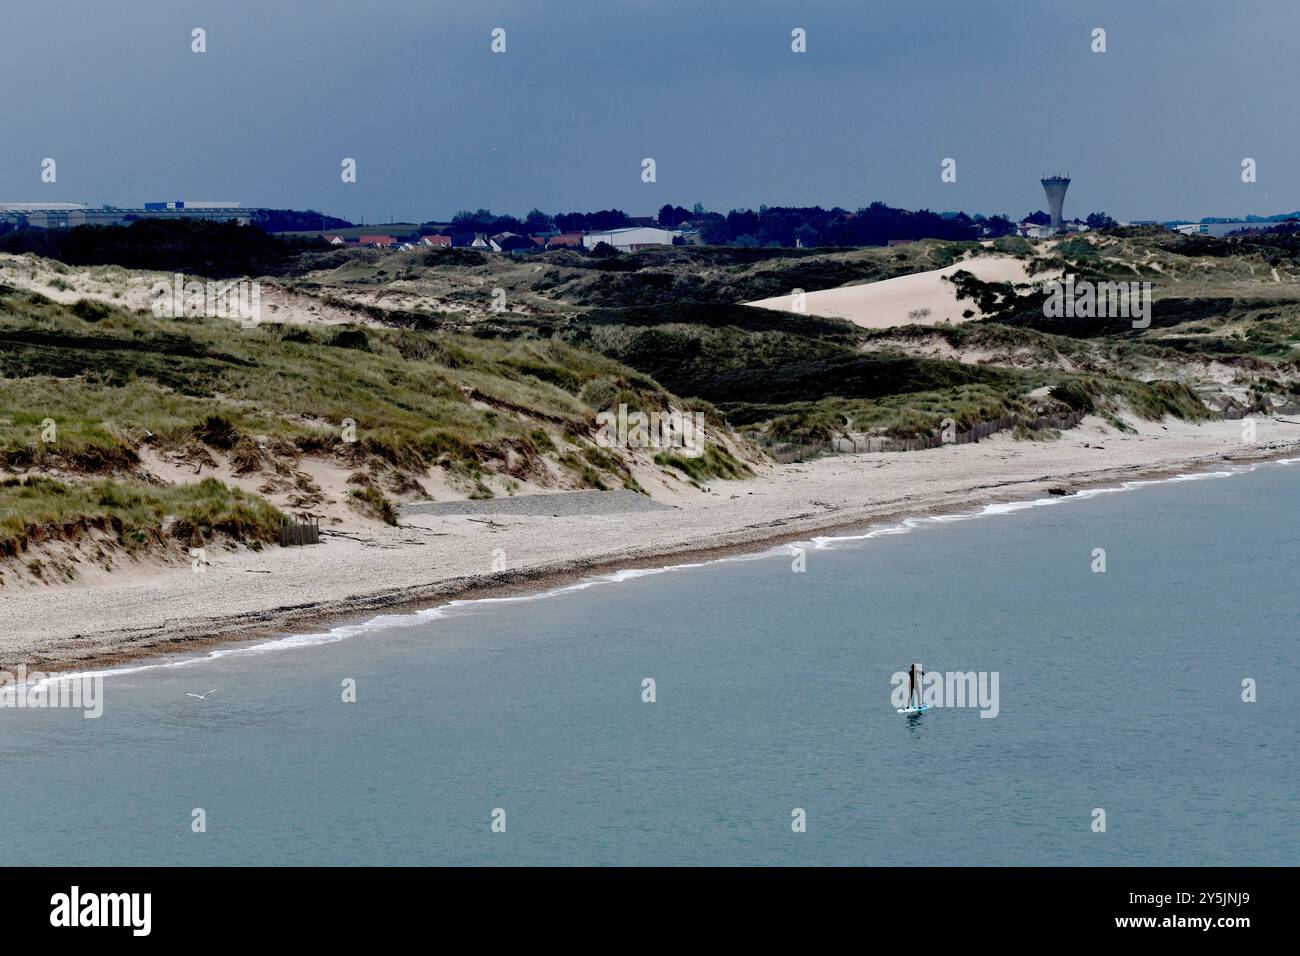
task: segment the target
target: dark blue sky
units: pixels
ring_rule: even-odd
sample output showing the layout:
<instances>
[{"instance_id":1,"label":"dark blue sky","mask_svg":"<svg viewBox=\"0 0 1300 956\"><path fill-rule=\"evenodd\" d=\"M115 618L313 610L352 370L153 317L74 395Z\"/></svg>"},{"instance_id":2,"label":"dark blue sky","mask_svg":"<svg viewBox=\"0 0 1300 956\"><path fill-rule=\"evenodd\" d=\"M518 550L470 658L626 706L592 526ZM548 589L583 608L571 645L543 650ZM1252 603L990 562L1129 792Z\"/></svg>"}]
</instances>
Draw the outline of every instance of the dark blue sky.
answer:
<instances>
[{"instance_id":1,"label":"dark blue sky","mask_svg":"<svg viewBox=\"0 0 1300 956\"><path fill-rule=\"evenodd\" d=\"M1300 207L1296 40L1300 35L1300 4L1292 0L616 0L45 0L36 4L6 0L0 68L0 201L76 200L127 205L162 199L237 199L248 205L319 209L355 220L446 218L463 207L516 213L614 207L649 215L665 202L721 209L783 204L860 206L877 199L905 207L1023 214L1044 204L1038 175L1058 168L1073 175L1066 215L1104 210L1119 218L1164 218L1290 211ZM58 161L58 183L40 182L40 162L47 155ZM1258 183L1241 183L1241 158L1258 160ZM792 28L807 29L808 53L790 52ZM940 183L940 161L957 159L957 183ZM190 52L193 27L206 28L208 53ZM490 52L492 28L507 29L507 53ZM340 182L342 158L358 161L358 182ZM1093 27L1107 29L1107 53L1090 52ZM641 159L657 160L657 183L641 182Z\"/></svg>"}]
</instances>

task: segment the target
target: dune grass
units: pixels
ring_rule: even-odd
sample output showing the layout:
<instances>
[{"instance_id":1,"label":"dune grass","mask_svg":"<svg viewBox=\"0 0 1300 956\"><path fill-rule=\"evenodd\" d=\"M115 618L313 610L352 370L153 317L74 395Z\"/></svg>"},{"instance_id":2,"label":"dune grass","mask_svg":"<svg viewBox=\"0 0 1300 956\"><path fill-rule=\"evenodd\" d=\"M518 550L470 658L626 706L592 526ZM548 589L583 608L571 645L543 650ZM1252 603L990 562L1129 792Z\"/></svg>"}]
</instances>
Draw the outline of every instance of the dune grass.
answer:
<instances>
[{"instance_id":1,"label":"dune grass","mask_svg":"<svg viewBox=\"0 0 1300 956\"><path fill-rule=\"evenodd\" d=\"M701 455L693 457L674 452L664 452L655 456L654 461L662 467L671 467L683 473L694 483L698 484L711 478L728 479L742 479L752 474L752 470L724 449L714 445L708 445Z\"/></svg>"},{"instance_id":2,"label":"dune grass","mask_svg":"<svg viewBox=\"0 0 1300 956\"><path fill-rule=\"evenodd\" d=\"M469 468L504 455L507 448L532 456L541 446L588 433L596 411L579 397L589 383L600 379L637 395L648 405L666 406L670 398L652 381L602 356L555 341L482 339L467 335L353 327L312 328L267 324L249 328L221 319L166 319L107 308L89 322L79 312L30 293L0 292L0 442L0 467L66 467L94 473L129 469L141 443L165 450L180 450L197 438L227 448L250 436L308 451L336 451L355 438L349 453L377 457L400 467L419 469L440 461Z\"/></svg>"},{"instance_id":3,"label":"dune grass","mask_svg":"<svg viewBox=\"0 0 1300 956\"><path fill-rule=\"evenodd\" d=\"M210 478L194 484L162 486L136 480L71 483L45 477L31 476L0 481L0 556L17 556L39 541L76 539L93 529L111 533L122 547L131 549L170 538L184 545L202 544L220 535L254 546L275 540L285 517L264 500Z\"/></svg>"}]
</instances>

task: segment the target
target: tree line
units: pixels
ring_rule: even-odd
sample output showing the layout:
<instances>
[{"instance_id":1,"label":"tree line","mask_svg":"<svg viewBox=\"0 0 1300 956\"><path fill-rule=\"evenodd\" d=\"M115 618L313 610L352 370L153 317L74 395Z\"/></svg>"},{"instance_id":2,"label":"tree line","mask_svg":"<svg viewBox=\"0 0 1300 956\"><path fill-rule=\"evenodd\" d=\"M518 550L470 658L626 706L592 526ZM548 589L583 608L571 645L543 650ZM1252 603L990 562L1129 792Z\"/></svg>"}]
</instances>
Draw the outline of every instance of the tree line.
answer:
<instances>
[{"instance_id":1,"label":"tree line","mask_svg":"<svg viewBox=\"0 0 1300 956\"><path fill-rule=\"evenodd\" d=\"M675 230L686 226L698 230L704 244L747 247L842 246L885 245L891 240L916 240L930 238L959 241L994 238L1015 233L1017 224L1007 216L907 210L876 202L853 211L844 208L760 206L758 210L742 209L724 214L706 210L699 202L691 209L669 203L662 206L652 222L662 229ZM644 224L618 209L550 214L534 208L522 219L481 209L457 212L449 225L426 223L430 230L446 234L470 232L489 234L512 232L524 235L600 231ZM1108 228L1116 223L1103 213L1092 213L1086 219L1091 228ZM1039 209L1025 218L1032 223L1047 224L1051 217Z\"/></svg>"}]
</instances>

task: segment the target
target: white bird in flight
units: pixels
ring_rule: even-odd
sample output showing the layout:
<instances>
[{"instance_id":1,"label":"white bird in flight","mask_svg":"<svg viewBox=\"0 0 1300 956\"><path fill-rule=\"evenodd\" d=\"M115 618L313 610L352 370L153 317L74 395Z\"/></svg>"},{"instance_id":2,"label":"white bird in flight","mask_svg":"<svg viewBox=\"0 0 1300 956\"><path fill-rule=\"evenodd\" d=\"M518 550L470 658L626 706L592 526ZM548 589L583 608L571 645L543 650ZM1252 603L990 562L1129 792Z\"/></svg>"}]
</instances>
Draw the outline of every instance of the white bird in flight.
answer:
<instances>
[{"instance_id":1,"label":"white bird in flight","mask_svg":"<svg viewBox=\"0 0 1300 956\"><path fill-rule=\"evenodd\" d=\"M203 694L187 693L187 696L194 697L198 699L203 700L212 693L216 690L215 688Z\"/></svg>"}]
</instances>

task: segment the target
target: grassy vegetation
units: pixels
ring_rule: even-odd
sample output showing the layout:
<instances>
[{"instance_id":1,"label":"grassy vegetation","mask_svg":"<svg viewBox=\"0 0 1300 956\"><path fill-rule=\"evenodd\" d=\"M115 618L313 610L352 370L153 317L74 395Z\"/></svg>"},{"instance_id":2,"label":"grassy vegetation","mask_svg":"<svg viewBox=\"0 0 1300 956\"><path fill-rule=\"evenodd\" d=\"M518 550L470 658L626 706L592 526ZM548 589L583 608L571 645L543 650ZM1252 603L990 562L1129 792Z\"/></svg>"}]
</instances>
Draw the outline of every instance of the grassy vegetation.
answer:
<instances>
[{"instance_id":1,"label":"grassy vegetation","mask_svg":"<svg viewBox=\"0 0 1300 956\"><path fill-rule=\"evenodd\" d=\"M0 463L9 468L62 467L90 473L129 470L141 445L178 452L197 440L227 451L253 439L273 450L338 454L356 462L375 458L397 468L418 472L434 464L470 471L511 454L526 470L545 449L588 433L595 411L579 397L589 384L600 380L647 407L666 407L671 398L655 383L602 356L555 341L486 339L397 329L319 328L265 324L248 330L230 322L201 319L160 319L112 308L88 321L81 310L13 290L0 296L0 448ZM51 420L58 440L42 441L42 425Z\"/></svg>"},{"instance_id":2,"label":"grassy vegetation","mask_svg":"<svg viewBox=\"0 0 1300 956\"><path fill-rule=\"evenodd\" d=\"M1156 421L1168 416L1194 422L1207 420L1214 417L1195 392L1185 384L1171 381L1142 382L1113 378L1107 378L1100 383L1106 395L1114 399L1121 399L1129 410L1146 419Z\"/></svg>"},{"instance_id":3,"label":"grassy vegetation","mask_svg":"<svg viewBox=\"0 0 1300 956\"><path fill-rule=\"evenodd\" d=\"M1093 394L1085 384L1075 380L1066 380L1054 386L1049 393L1052 398L1062 402L1074 410L1078 411L1089 412L1093 411L1096 405Z\"/></svg>"},{"instance_id":4,"label":"grassy vegetation","mask_svg":"<svg viewBox=\"0 0 1300 956\"><path fill-rule=\"evenodd\" d=\"M973 384L946 389L885 396L872 400L829 399L818 402L793 403L785 406L746 406L735 409L730 417L734 424L759 426L764 441L808 445L848 431L876 433L896 438L916 438L936 433L944 420L952 418L960 430L1023 408L1013 395L1026 391L1025 387L1011 391L989 385Z\"/></svg>"},{"instance_id":5,"label":"grassy vegetation","mask_svg":"<svg viewBox=\"0 0 1300 956\"><path fill-rule=\"evenodd\" d=\"M738 301L937 267L955 261L971 247L956 243L922 243L894 250L800 250L798 257L771 250L725 250L725 254L764 253L745 263L726 261L720 250L668 250L618 257L616 286L578 296L587 308L547 332L536 328L526 333L554 335L632 366L677 394L707 399L732 425L757 426L773 441L804 442L853 426L907 438L929 433L947 416L966 426L1013 411L1025 411L1028 391L1073 380L1086 384L1102 415L1175 416L1197 421L1210 414L1190 382L1209 361L1232 361L1242 380L1288 392L1300 376L1300 287L1277 287L1272 269L1281 254L1300 276L1300 244L1288 238L1282 250L1242 244L1237 255L1208 260L1171 234L1118 230L1075 237L1049 247L1012 237L993 243L997 251L1025 259L1035 275L1059 268L1094 281L1152 281L1155 297L1151 327L1134 330L1131 319L1049 319L1043 316L1043 291L957 274L958 291L993 318L966 324L868 331L838 320L745 309ZM938 340L960 353L981 355L978 363L919 353ZM673 262L679 260L704 272L692 291L682 290Z\"/></svg>"},{"instance_id":6,"label":"grassy vegetation","mask_svg":"<svg viewBox=\"0 0 1300 956\"><path fill-rule=\"evenodd\" d=\"M513 493L528 481L642 491L623 452L594 444L595 415L618 408L704 413L714 440L731 428L764 444L815 444L848 432L908 439L934 435L950 419L960 432L1010 413L1031 417L1083 410L1129 432L1128 418L1206 420L1219 408L1300 399L1300 238L1290 236L1223 242L1130 228L1075 236L1049 246L1007 236L992 247L1025 262L1031 276L1062 269L1083 280L1153 283L1151 326L1135 330L1130 320L1045 318L1042 290L956 274L956 290L989 318L958 325L922 325L869 331L842 320L748 308L740 302L942 268L973 252L975 244L927 241L896 248L796 250L680 247L598 258L563 250L526 257L494 256L471 250L393 253L335 249L200 223L190 232L151 226L10 237L90 269L94 284L114 283L123 266L184 271L199 276L276 275L324 309L352 312L358 325L239 324L204 318L162 319L91 299L59 304L39 294L0 285L0 557L39 580L63 579L76 570L55 545L89 536L91 562L112 563L105 551L177 550L226 539L256 547L276 539L284 517L271 503L214 479L170 486L146 477L148 468L222 465L293 510L317 507L327 495L299 459L325 459L350 471L344 504L373 521L397 524L398 500L430 493L419 483L435 469L471 498ZM694 486L749 476L746 442L691 457L665 449L653 461ZM86 276L62 263L29 259L5 274L23 282L45 269L48 293L73 299ZM1059 432L1018 427L1013 438L1051 441ZM487 299L504 288L507 311L490 312Z\"/></svg>"},{"instance_id":7,"label":"grassy vegetation","mask_svg":"<svg viewBox=\"0 0 1300 956\"><path fill-rule=\"evenodd\" d=\"M1033 276L1063 269L1086 281L1151 281L1155 298L1151 327L1135 330L1130 319L1045 318L1041 289L984 282L959 271L957 290L993 318L963 325L868 331L838 320L747 309L740 302L943 267L978 249L977 244L927 241L896 248L779 250L677 247L595 259L565 250L520 259L479 255L470 262L422 254L346 266L382 287L381 262L405 276L405 287L482 309L483 288L501 287L529 313L489 317L472 328L482 339L559 339L626 364L678 395L706 400L734 424L755 425L783 441L825 431L846 414L901 436L932 427L936 416L962 418L1015 409L1028 388L1057 384L1070 375L1094 381L1110 415L1131 398L1139 416L1164 408L1195 417L1203 412L1142 383L1154 379L1189 380L1208 361L1231 362L1245 381L1271 379L1288 389L1300 375L1300 290L1300 239L1288 237L1221 243L1149 229L1115 229L1068 238L1050 245L1008 236L991 243L996 252L1020 258ZM978 363L917 354L938 339L959 352L980 352ZM970 387L989 386L973 403Z\"/></svg>"},{"instance_id":8,"label":"grassy vegetation","mask_svg":"<svg viewBox=\"0 0 1300 956\"><path fill-rule=\"evenodd\" d=\"M675 469L681 472L693 483L697 485L712 478L725 479L740 479L752 475L752 469L723 449L709 444L702 455L692 457L672 452L664 452L655 456L654 461L661 466Z\"/></svg>"},{"instance_id":9,"label":"grassy vegetation","mask_svg":"<svg viewBox=\"0 0 1300 956\"><path fill-rule=\"evenodd\" d=\"M809 418L834 416L846 402L937 392L979 383L997 386L1005 394L1019 384L1019 374L952 361L921 358L896 351L864 354L861 349L871 334L841 320L799 316L742 307L681 304L663 312L678 320L652 324L656 309L596 310L580 318L563 333L565 340L599 351L646 374L676 394L704 399L733 424L751 424L771 420L771 431L782 440L794 440Z\"/></svg>"},{"instance_id":10,"label":"grassy vegetation","mask_svg":"<svg viewBox=\"0 0 1300 956\"><path fill-rule=\"evenodd\" d=\"M233 322L198 318L166 319L89 301L63 306L34 293L0 288L0 468L11 475L0 490L0 555L19 555L38 542L69 539L98 530L129 549L176 540L202 542L217 534L252 543L275 540L282 517L269 503L214 481L171 487L140 480L146 449L210 467L219 452L237 473L279 475L277 482L308 507L321 499L319 486L294 467L301 456L330 457L362 477L346 500L360 514L395 525L398 507L368 476L383 476L389 488L420 490L414 480L437 465L465 482L472 497L490 497L489 473L513 487L529 477L548 479L555 466L582 486L641 490L621 455L591 445L595 413L623 401L638 409L712 407L675 398L650 378L608 358L557 340L519 337L508 339L394 328L288 326L269 323L246 329Z\"/></svg>"},{"instance_id":11,"label":"grassy vegetation","mask_svg":"<svg viewBox=\"0 0 1300 956\"><path fill-rule=\"evenodd\" d=\"M373 486L369 485L350 490L349 495L356 507L363 512L380 520L389 525L396 526L398 522L398 510L391 500Z\"/></svg>"},{"instance_id":12,"label":"grassy vegetation","mask_svg":"<svg viewBox=\"0 0 1300 956\"><path fill-rule=\"evenodd\" d=\"M483 288L501 287L530 309L456 327L446 312L362 304L367 315L408 329L324 332L268 327L218 342L181 322L157 329L131 328L131 342L93 349L65 328L60 335L6 332L0 338L0 370L9 375L86 373L93 382L140 393L153 381L165 391L161 406L182 404L146 427L163 443L186 441L194 425L193 405L220 393L223 414L240 435L273 431L299 447L329 445L328 430L346 416L356 420L364 452L410 466L440 460L469 473L516 440L529 458L542 451L536 427L511 427L519 409L541 412L547 442L564 446L585 414L623 402L665 408L664 390L709 403L713 412L739 424L763 423L784 441L825 430L844 415L903 436L931 427L936 415L961 420L1011 409L1028 388L1062 379L1046 366L1068 364L1103 383L1098 393L1134 400L1141 413L1163 407L1194 415L1196 409L1140 383L1122 387L1104 383L1160 364L1241 357L1295 363L1300 330L1294 301L1211 294L1171 295L1168 290L1215 293L1227 282L1267 275L1270 260L1300 263L1295 248L1285 243L1240 248L1238 256L1205 257L1177 237L1120 231L1069 239L1031 261L1037 270L1056 265L1102 281L1152 277L1159 292L1151 330L1137 331L1127 322L1045 320L1037 298L959 273L960 290L995 314L997 321L869 333L846 322L743 308L743 300L939 267L970 251L970 244L926 242L896 249L804 250L673 248L597 260L564 250L522 260L476 253L321 253L312 261L325 269L302 283L329 299L331 286L385 286L397 277L471 303ZM73 423L65 431L82 446L68 455L122 463L139 434L113 435L94 423ZM251 386L272 366L286 378L339 381L337 388L279 395ZM991 362L975 364L917 356L912 348L939 335L954 349L993 353ZM619 484L575 450L563 460L582 481ZM27 397L8 404L20 432L30 435L35 424ZM994 243L1000 252L1029 258L1044 248L1012 237ZM86 305L78 317L89 323L120 327L122 319ZM149 422L142 408L115 407L107 420ZM320 408L319 421L304 423L292 408ZM1290 369L1268 370L1268 377L1286 384L1295 378ZM40 453L29 439L21 451L28 461ZM313 356L331 349L345 356L334 361ZM424 389L412 389L411 376L422 376Z\"/></svg>"},{"instance_id":13,"label":"grassy vegetation","mask_svg":"<svg viewBox=\"0 0 1300 956\"><path fill-rule=\"evenodd\" d=\"M948 265L973 245L927 240L899 248L807 249L680 247L653 249L601 259L565 249L525 257L495 256L467 249L387 254L369 250L330 251L300 256L297 263L305 268L309 263L316 271L297 280L304 291L378 289L398 278L411 290L424 292L438 299L481 309L493 288L506 290L510 315L505 321L492 316L487 322L499 333L512 328L548 334L564 328L575 310L624 312L626 323L655 324L666 321L685 321L682 311L701 305L739 309L738 303L787 294L797 288L810 290L881 279Z\"/></svg>"},{"instance_id":14,"label":"grassy vegetation","mask_svg":"<svg viewBox=\"0 0 1300 956\"><path fill-rule=\"evenodd\" d=\"M618 407L704 411L715 434L727 424L773 443L813 443L847 431L911 438L933 434L949 418L961 429L1005 415L1082 409L1124 428L1123 416L1200 420L1212 416L1203 399L1229 391L1235 404L1300 393L1300 240L1293 236L1222 242L1129 228L1075 236L1049 246L1009 236L993 243L995 251L1023 259L1033 275L1057 268L1094 281L1150 281L1155 297L1151 327L1136 330L1129 319L1048 319L1040 290L955 275L957 291L991 318L966 324L866 330L844 321L744 307L745 301L941 268L976 250L975 244L927 241L896 248L798 250L677 247L595 259L565 249L527 257L493 256L470 250L395 253L325 249L202 226L170 252L159 229L24 238L53 243L69 261L141 264L216 276L271 272L328 307L349 310L382 326L262 324L253 328L207 319L157 319L94 300L57 304L37 294L0 286L0 470L130 481L149 450L202 457L218 449L239 473L251 473L308 455L334 458L360 474L418 476L439 465L479 498L558 468L574 485L640 489L621 454L591 444L594 415ZM655 461L694 482L745 476L749 469L724 449L712 446L698 459L664 451ZM350 504L381 521L396 509L376 481L349 492ZM52 288L76 294L68 267L54 262ZM489 312L486 298L492 289L506 290L507 311ZM383 487L396 495L416 487L400 481Z\"/></svg>"},{"instance_id":15,"label":"grassy vegetation","mask_svg":"<svg viewBox=\"0 0 1300 956\"><path fill-rule=\"evenodd\" d=\"M17 557L37 543L50 540L73 540L92 530L110 533L118 545L129 551L167 538L185 546L200 546L220 535L255 546L275 540L285 516L263 500L210 478L195 484L162 486L137 480L72 483L44 477L31 476L0 480L0 557Z\"/></svg>"},{"instance_id":16,"label":"grassy vegetation","mask_svg":"<svg viewBox=\"0 0 1300 956\"><path fill-rule=\"evenodd\" d=\"M1020 441L1030 441L1039 442L1055 440L1061 438L1060 430L1050 428L1032 429L1021 422L1017 422L1012 431L1013 440Z\"/></svg>"}]
</instances>

